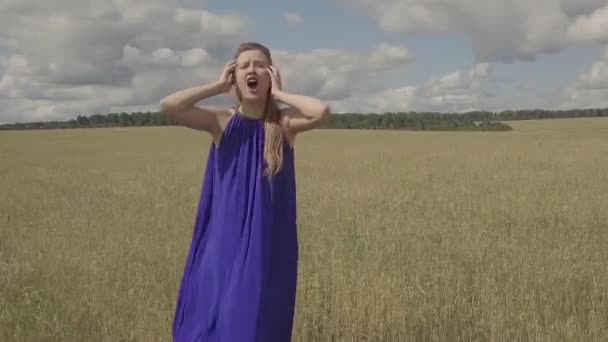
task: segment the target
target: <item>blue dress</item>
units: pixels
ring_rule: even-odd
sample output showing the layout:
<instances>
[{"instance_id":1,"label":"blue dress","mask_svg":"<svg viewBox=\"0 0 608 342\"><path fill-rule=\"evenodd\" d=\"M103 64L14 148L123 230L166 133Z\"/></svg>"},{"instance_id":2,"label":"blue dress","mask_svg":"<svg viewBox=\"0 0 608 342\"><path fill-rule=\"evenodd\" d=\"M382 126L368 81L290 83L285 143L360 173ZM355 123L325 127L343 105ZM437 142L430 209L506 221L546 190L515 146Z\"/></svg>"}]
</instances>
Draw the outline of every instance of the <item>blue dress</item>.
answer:
<instances>
[{"instance_id":1,"label":"blue dress","mask_svg":"<svg viewBox=\"0 0 608 342\"><path fill-rule=\"evenodd\" d=\"M270 180L264 173L264 121L246 117L238 112L231 116L218 146L211 143L189 252L186 262L179 292L173 324L173 338L175 342L258 342L287 342L291 340L296 294L298 255L298 245L296 227L296 194L293 149L286 141L283 150L283 169Z\"/></svg>"}]
</instances>

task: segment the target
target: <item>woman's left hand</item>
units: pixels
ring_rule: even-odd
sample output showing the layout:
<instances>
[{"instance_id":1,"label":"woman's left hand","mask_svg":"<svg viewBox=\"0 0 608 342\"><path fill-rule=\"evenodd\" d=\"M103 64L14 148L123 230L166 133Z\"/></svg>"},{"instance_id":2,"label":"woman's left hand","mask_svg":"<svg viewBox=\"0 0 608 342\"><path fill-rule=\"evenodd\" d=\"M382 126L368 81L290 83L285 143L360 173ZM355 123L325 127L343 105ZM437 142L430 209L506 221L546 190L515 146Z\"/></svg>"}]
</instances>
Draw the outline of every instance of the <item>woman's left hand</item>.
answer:
<instances>
[{"instance_id":1,"label":"woman's left hand","mask_svg":"<svg viewBox=\"0 0 608 342\"><path fill-rule=\"evenodd\" d=\"M271 79L271 94L277 94L274 92L278 91L282 91L282 83L281 76L278 70L273 66L269 66L267 69Z\"/></svg>"}]
</instances>

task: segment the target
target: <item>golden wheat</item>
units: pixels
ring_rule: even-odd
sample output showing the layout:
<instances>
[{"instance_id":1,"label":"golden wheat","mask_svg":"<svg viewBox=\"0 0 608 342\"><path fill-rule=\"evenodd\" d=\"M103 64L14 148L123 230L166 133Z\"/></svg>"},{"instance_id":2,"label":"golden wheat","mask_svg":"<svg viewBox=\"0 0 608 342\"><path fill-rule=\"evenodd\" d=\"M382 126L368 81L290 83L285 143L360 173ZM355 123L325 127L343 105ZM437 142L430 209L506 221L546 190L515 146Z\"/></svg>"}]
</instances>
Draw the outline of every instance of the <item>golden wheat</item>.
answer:
<instances>
[{"instance_id":1,"label":"golden wheat","mask_svg":"<svg viewBox=\"0 0 608 342\"><path fill-rule=\"evenodd\" d=\"M499 341L608 340L608 137L608 118L511 122L516 130L502 133L362 131L321 130L304 134L297 142L300 256L300 271L294 341ZM209 140L204 134L177 127L0 132L0 341L169 341L176 295L190 239Z\"/></svg>"}]
</instances>

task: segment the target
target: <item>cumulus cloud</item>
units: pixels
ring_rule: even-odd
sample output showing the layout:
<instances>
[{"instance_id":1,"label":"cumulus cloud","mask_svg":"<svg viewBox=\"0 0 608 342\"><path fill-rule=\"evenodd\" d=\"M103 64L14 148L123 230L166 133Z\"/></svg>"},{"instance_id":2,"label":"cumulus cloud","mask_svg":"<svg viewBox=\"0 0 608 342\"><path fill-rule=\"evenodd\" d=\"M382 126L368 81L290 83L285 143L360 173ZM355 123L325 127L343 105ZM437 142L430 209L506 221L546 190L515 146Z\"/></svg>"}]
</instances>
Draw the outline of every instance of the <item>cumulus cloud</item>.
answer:
<instances>
[{"instance_id":1,"label":"cumulus cloud","mask_svg":"<svg viewBox=\"0 0 608 342\"><path fill-rule=\"evenodd\" d=\"M332 108L338 112L378 112L401 111L417 111L460 112L480 109L482 100L480 93L482 87L491 75L491 67L485 63L480 63L467 70L455 71L444 75L434 76L419 86L409 86L385 89L370 93L358 93L344 99L332 101Z\"/></svg>"},{"instance_id":2,"label":"cumulus cloud","mask_svg":"<svg viewBox=\"0 0 608 342\"><path fill-rule=\"evenodd\" d=\"M253 23L251 18L235 13L216 14L202 8L198 0L115 0L110 2L79 0L36 1L5 0L0 3L0 122L67 119L80 115L125 111L158 110L159 99L171 92L215 79L238 44L247 39ZM363 11L373 17L381 28L391 32L424 33L462 32L470 37L477 60L472 68L431 77L420 85L387 88L385 79L406 79L414 57L407 47L390 43L379 43L366 51L332 48L305 50L278 50L270 46L287 90L318 97L330 102L335 111L377 112L406 110L459 111L505 107L522 104L521 99L492 99L490 63L532 59L542 53L557 52L577 42L608 42L608 4L606 0L540 0L536 1L416 0L403 1L393 0L339 0L347 7ZM557 103L569 106L607 105L608 56L594 64L569 87L563 90ZM282 19L288 26L301 25L302 19L298 13L284 13ZM228 96L210 102L227 104Z\"/></svg>"},{"instance_id":3,"label":"cumulus cloud","mask_svg":"<svg viewBox=\"0 0 608 342\"><path fill-rule=\"evenodd\" d=\"M194 0L119 0L108 2L73 0L61 0L50 2L31 2L16 0L7 0L0 3L0 49L9 52L0 59L0 98L4 105L0 113L0 121L21 121L51 118L69 118L81 114L103 113L135 106L153 108L161 97L185 84L192 85L215 76L236 45L245 38L252 20L239 14L216 14L200 8Z\"/></svg>"},{"instance_id":4,"label":"cumulus cloud","mask_svg":"<svg viewBox=\"0 0 608 342\"><path fill-rule=\"evenodd\" d=\"M201 48L195 48L177 51L164 47L152 51L147 55L137 48L128 44L123 47L123 54L121 58L117 63L127 67L131 70L140 71L150 70L152 68L160 69L163 68L175 68L180 67L191 68L202 67L215 63L214 58L208 52Z\"/></svg>"},{"instance_id":5,"label":"cumulus cloud","mask_svg":"<svg viewBox=\"0 0 608 342\"><path fill-rule=\"evenodd\" d=\"M442 0L412 0L408 1L394 0L336 0L345 7L354 9L373 17L381 29L388 32L399 33L440 33L457 31L466 34L471 40L477 60L481 62L531 60L540 54L558 52L577 42L588 41L600 42L606 40L608 29L608 3L604 0L514 0L510 1L498 0Z\"/></svg>"},{"instance_id":6,"label":"cumulus cloud","mask_svg":"<svg viewBox=\"0 0 608 342\"><path fill-rule=\"evenodd\" d=\"M8 50L9 54L0 56L0 99L3 105L0 117L1 122L66 119L80 115L132 110L157 109L160 98L176 90L216 79L238 43L246 39L252 20L237 14L216 14L197 7L195 1L183 0L117 0L109 3L77 0L62 0L49 4L10 0L0 3L0 47ZM273 50L274 58L282 73L286 89L331 100L348 98L355 93L380 90L382 86L382 75L388 73L404 73L413 59L407 47L385 43L380 43L368 51L355 51L340 49L316 49L304 51ZM293 24L301 20L295 13L287 13L285 18ZM212 98L213 103L227 103L230 97ZM40 28L52 34L40 35Z\"/></svg>"},{"instance_id":7,"label":"cumulus cloud","mask_svg":"<svg viewBox=\"0 0 608 342\"><path fill-rule=\"evenodd\" d=\"M601 59L597 61L586 71L579 75L576 81L571 85L567 87L559 94L563 108L578 108L601 107L608 107L608 49L607 47Z\"/></svg>"},{"instance_id":8,"label":"cumulus cloud","mask_svg":"<svg viewBox=\"0 0 608 342\"><path fill-rule=\"evenodd\" d=\"M363 52L341 49L315 49L304 52L275 51L273 58L276 62L284 79L285 90L317 96L325 100L335 100L347 97L356 92L372 91L382 86L382 77L387 70L393 73L405 73L407 66L414 60L408 49L403 46L384 43L380 43L369 51Z\"/></svg>"},{"instance_id":9,"label":"cumulus cloud","mask_svg":"<svg viewBox=\"0 0 608 342\"><path fill-rule=\"evenodd\" d=\"M574 40L592 42L608 43L608 4L606 7L600 8L587 16L582 16L578 17L569 28L567 34L570 39Z\"/></svg>"},{"instance_id":10,"label":"cumulus cloud","mask_svg":"<svg viewBox=\"0 0 608 342\"><path fill-rule=\"evenodd\" d=\"M283 14L283 18L286 24L292 27L297 26L301 24L303 20L302 16L296 13L290 12L288 12Z\"/></svg>"}]
</instances>

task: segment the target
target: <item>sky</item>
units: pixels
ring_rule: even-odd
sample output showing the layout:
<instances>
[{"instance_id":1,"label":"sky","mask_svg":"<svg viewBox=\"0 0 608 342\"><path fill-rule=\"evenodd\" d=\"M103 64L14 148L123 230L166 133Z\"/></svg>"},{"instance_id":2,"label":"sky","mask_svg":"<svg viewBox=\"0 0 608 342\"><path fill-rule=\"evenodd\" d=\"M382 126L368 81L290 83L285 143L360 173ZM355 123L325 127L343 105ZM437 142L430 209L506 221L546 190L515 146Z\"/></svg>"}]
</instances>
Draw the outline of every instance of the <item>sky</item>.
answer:
<instances>
[{"instance_id":1,"label":"sky","mask_svg":"<svg viewBox=\"0 0 608 342\"><path fill-rule=\"evenodd\" d=\"M275 64L281 73L285 91L317 97L330 104L333 113L352 112L423 111L460 112L474 110L500 111L510 109L560 109L608 107L608 0L306 0L272 0L255 2L242 0L124 0L102 1L79 0L3 0L0 4L0 123L72 119L79 115L106 114L111 112L158 111L161 98L175 91L215 81L239 44L246 41L257 41L269 47ZM232 105L232 99L227 96L219 96L205 102Z\"/></svg>"}]
</instances>

